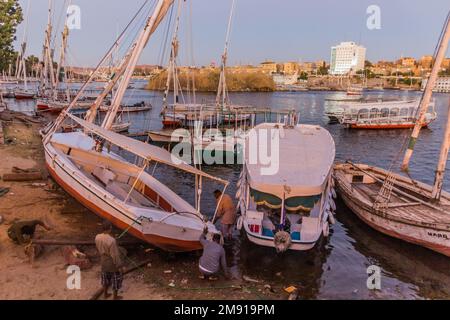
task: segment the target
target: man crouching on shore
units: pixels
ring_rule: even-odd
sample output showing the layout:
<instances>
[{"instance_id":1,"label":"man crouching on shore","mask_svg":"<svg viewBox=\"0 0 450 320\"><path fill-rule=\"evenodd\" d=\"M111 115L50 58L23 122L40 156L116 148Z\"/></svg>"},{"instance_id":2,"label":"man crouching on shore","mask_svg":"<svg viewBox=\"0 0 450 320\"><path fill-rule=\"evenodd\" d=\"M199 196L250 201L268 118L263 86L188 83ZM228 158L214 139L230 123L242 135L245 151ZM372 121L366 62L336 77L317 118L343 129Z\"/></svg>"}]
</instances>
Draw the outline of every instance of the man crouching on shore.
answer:
<instances>
[{"instance_id":1,"label":"man crouching on shore","mask_svg":"<svg viewBox=\"0 0 450 320\"><path fill-rule=\"evenodd\" d=\"M109 297L108 290L110 286L112 286L113 292L113 298L115 301L123 298L117 294L122 285L124 269L120 251L115 238L111 235L112 231L112 224L108 221L103 221L103 232L97 235L95 239L96 246L101 256L101 284L104 290L104 297L105 299Z\"/></svg>"},{"instance_id":2,"label":"man crouching on shore","mask_svg":"<svg viewBox=\"0 0 450 320\"><path fill-rule=\"evenodd\" d=\"M227 268L225 251L222 245L220 245L220 240L221 238L220 234L214 234L212 241L207 240L206 237L208 230L206 226L200 238L200 242L203 247L203 253L200 259L199 264L199 268L201 275L201 279L217 280L216 276L222 267L226 278L230 279L228 268Z\"/></svg>"}]
</instances>

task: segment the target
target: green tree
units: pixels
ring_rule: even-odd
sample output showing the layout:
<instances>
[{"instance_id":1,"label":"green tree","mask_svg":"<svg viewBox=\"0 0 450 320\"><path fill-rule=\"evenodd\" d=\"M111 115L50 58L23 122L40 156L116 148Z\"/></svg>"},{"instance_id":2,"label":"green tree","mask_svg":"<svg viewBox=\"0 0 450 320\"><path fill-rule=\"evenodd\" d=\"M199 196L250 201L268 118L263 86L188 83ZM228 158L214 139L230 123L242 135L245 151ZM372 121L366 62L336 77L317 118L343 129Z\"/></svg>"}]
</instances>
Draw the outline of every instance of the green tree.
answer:
<instances>
[{"instance_id":1,"label":"green tree","mask_svg":"<svg viewBox=\"0 0 450 320\"><path fill-rule=\"evenodd\" d=\"M303 80L308 80L308 74L305 72L303 71L299 74L298 79Z\"/></svg>"},{"instance_id":2,"label":"green tree","mask_svg":"<svg viewBox=\"0 0 450 320\"><path fill-rule=\"evenodd\" d=\"M323 75L328 75L329 71L329 70L330 69L325 66L320 66L318 70L318 74Z\"/></svg>"},{"instance_id":3,"label":"green tree","mask_svg":"<svg viewBox=\"0 0 450 320\"><path fill-rule=\"evenodd\" d=\"M33 71L33 69L37 67L40 62L39 58L33 55L29 55L25 60L26 70L28 75L32 75Z\"/></svg>"},{"instance_id":4,"label":"green tree","mask_svg":"<svg viewBox=\"0 0 450 320\"><path fill-rule=\"evenodd\" d=\"M13 43L16 38L16 29L19 23L21 23L23 19L22 9L19 4L18 0L2 0L0 3L0 70L7 70L10 63L14 63L13 59L14 53Z\"/></svg>"}]
</instances>

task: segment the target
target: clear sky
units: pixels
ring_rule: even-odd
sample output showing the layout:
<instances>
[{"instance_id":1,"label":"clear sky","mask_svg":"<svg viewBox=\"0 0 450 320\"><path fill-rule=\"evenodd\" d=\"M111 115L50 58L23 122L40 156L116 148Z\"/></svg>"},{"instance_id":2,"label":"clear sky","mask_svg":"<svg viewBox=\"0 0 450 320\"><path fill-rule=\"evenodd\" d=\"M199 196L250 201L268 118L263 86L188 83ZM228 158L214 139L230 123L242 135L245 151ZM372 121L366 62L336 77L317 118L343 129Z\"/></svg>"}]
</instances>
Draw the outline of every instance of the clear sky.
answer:
<instances>
[{"instance_id":1,"label":"clear sky","mask_svg":"<svg viewBox=\"0 0 450 320\"><path fill-rule=\"evenodd\" d=\"M403 55L418 58L425 54L432 54L450 6L450 0L253 0L237 0L229 53L229 64L256 64L267 59L278 61L313 61L321 59L329 61L330 47L342 41L352 41L359 42L367 48L367 58L372 61L384 59L393 60ZM145 0L71 0L81 8L81 29L72 31L69 42L71 55L70 65L87 66L95 65L113 42L118 30L122 29ZM223 50L227 21L232 0L186 0L188 4L183 12L187 17L190 5L192 9L192 33L188 33L189 27L186 21L181 24L180 37L186 39L187 35L192 35L194 62L198 65L203 65L218 61ZM47 17L48 0L31 0L31 6L28 30L28 54L40 55ZM158 60L163 32L162 27L150 42L139 63L152 64L161 63ZM381 30L369 30L366 25L368 16L366 12L368 5L378 5L381 10ZM55 4L55 26L62 13L61 7L65 0L53 0ZM18 30L18 41L23 37L23 23ZM21 5L25 9L28 0L20 0ZM184 58L188 55L187 45L184 45ZM187 64L187 57L183 62L183 54L180 54L182 64Z\"/></svg>"}]
</instances>

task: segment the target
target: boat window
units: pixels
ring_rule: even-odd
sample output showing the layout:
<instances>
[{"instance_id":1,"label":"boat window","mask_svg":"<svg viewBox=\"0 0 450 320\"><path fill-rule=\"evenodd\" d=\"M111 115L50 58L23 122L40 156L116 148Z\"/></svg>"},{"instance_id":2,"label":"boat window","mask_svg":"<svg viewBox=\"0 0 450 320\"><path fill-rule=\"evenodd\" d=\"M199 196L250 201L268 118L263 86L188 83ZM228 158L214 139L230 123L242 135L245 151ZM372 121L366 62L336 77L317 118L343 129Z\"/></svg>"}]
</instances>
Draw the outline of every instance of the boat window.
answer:
<instances>
[{"instance_id":1,"label":"boat window","mask_svg":"<svg viewBox=\"0 0 450 320\"><path fill-rule=\"evenodd\" d=\"M414 117L416 112L416 108L412 107L410 107L409 110L410 111L409 115L412 117Z\"/></svg>"},{"instance_id":2,"label":"boat window","mask_svg":"<svg viewBox=\"0 0 450 320\"><path fill-rule=\"evenodd\" d=\"M379 111L380 110L376 108L372 108L370 112L370 118L376 118L378 115Z\"/></svg>"},{"instance_id":3,"label":"boat window","mask_svg":"<svg viewBox=\"0 0 450 320\"><path fill-rule=\"evenodd\" d=\"M369 113L368 109L364 109L366 108L359 110L359 112L358 113L360 118L368 118L368 113Z\"/></svg>"},{"instance_id":4,"label":"boat window","mask_svg":"<svg viewBox=\"0 0 450 320\"><path fill-rule=\"evenodd\" d=\"M409 111L409 109L407 108L401 108L400 111L400 116L404 117L408 117Z\"/></svg>"},{"instance_id":5,"label":"boat window","mask_svg":"<svg viewBox=\"0 0 450 320\"><path fill-rule=\"evenodd\" d=\"M399 115L399 108L392 108L390 111L390 116L394 117Z\"/></svg>"},{"instance_id":6,"label":"boat window","mask_svg":"<svg viewBox=\"0 0 450 320\"><path fill-rule=\"evenodd\" d=\"M256 204L258 206L258 210L273 214L277 213L280 214L281 210L282 199L274 195L258 191L254 189L250 189L250 194L252 199ZM309 213L320 201L322 196L320 193L319 195L307 196L302 196L292 197L285 199L285 209L291 213Z\"/></svg>"},{"instance_id":7,"label":"boat window","mask_svg":"<svg viewBox=\"0 0 450 320\"><path fill-rule=\"evenodd\" d=\"M388 117L389 115L389 108L383 108L382 107L381 112L382 117Z\"/></svg>"},{"instance_id":8,"label":"boat window","mask_svg":"<svg viewBox=\"0 0 450 320\"><path fill-rule=\"evenodd\" d=\"M262 205L268 207L272 209L280 209L283 200L274 195L258 191L254 189L250 189L250 195L255 203L259 206Z\"/></svg>"},{"instance_id":9,"label":"boat window","mask_svg":"<svg viewBox=\"0 0 450 320\"><path fill-rule=\"evenodd\" d=\"M320 195L308 196L303 196L293 197L286 199L285 200L285 209L291 212L306 212L308 213L320 202L322 194L318 194Z\"/></svg>"}]
</instances>

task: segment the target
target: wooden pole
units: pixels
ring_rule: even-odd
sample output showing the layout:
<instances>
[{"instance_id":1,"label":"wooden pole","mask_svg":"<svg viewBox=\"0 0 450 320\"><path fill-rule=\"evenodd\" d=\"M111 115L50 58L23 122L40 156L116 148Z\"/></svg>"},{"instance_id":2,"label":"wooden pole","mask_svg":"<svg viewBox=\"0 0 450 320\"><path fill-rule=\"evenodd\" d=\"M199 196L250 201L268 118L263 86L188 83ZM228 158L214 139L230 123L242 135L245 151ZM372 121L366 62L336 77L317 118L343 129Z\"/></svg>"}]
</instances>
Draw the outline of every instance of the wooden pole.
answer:
<instances>
[{"instance_id":1,"label":"wooden pole","mask_svg":"<svg viewBox=\"0 0 450 320\"><path fill-rule=\"evenodd\" d=\"M418 113L418 117L415 124L404 159L402 165L402 170L407 172L409 165L410 159L411 159L416 142L425 119L425 115L428 109L431 99L432 94L438 75L440 69L443 61L445 57L448 46L448 43L450 39L450 20L448 15L444 27L444 31L443 35L439 44L439 48L437 53L435 62L433 66L432 71L427 83L419 108Z\"/></svg>"},{"instance_id":2,"label":"wooden pole","mask_svg":"<svg viewBox=\"0 0 450 320\"><path fill-rule=\"evenodd\" d=\"M33 239L33 244L44 245L54 246L77 245L95 245L95 241L93 240L69 240L61 239L63 240L43 239ZM136 245L142 243L142 242L138 240L132 241L134 240L128 241L119 241L118 239L117 243L119 246L123 246Z\"/></svg>"},{"instance_id":3,"label":"wooden pole","mask_svg":"<svg viewBox=\"0 0 450 320\"><path fill-rule=\"evenodd\" d=\"M431 195L432 200L436 201L440 200L443 184L444 174L445 172L447 159L450 146L450 98L449 101L449 105L447 118L447 122L444 135L442 144L438 163L436 171L434 184Z\"/></svg>"},{"instance_id":4,"label":"wooden pole","mask_svg":"<svg viewBox=\"0 0 450 320\"><path fill-rule=\"evenodd\" d=\"M148 259L144 261L127 270L122 274L125 275L134 271L146 265L151 262L151 259ZM103 294L104 290L103 286L102 288L100 288L93 294L89 300L96 300Z\"/></svg>"}]
</instances>

